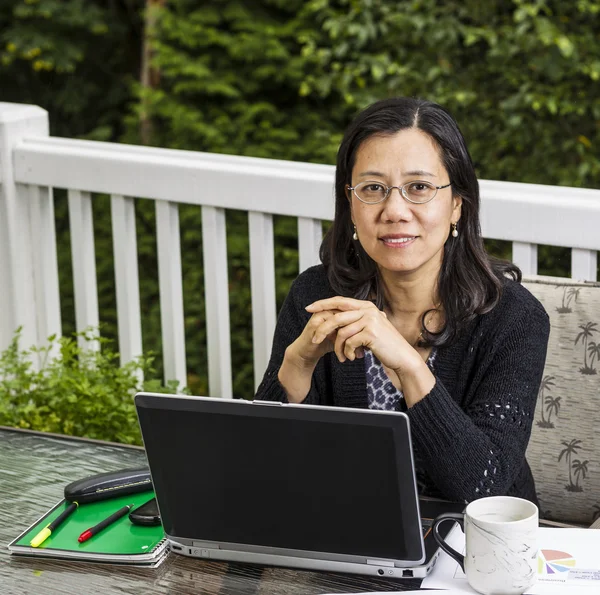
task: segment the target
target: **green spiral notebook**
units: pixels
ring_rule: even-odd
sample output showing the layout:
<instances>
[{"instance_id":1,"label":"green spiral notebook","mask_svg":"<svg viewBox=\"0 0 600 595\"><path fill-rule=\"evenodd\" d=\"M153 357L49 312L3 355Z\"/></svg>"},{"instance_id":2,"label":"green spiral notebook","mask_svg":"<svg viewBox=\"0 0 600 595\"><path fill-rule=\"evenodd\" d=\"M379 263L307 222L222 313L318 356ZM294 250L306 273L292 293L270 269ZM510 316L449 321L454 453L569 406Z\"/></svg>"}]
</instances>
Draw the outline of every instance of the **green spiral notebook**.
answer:
<instances>
[{"instance_id":1,"label":"green spiral notebook","mask_svg":"<svg viewBox=\"0 0 600 595\"><path fill-rule=\"evenodd\" d=\"M34 548L30 546L31 539L65 510L69 503L64 500L60 502L9 544L8 548L11 553L24 555L63 558L67 559L156 566L163 560L168 550L162 526L141 526L132 524L127 515L123 517L83 543L78 542L79 535L126 505L133 504L137 507L152 498L153 492L149 491L80 505L78 509L65 520L40 547Z\"/></svg>"}]
</instances>

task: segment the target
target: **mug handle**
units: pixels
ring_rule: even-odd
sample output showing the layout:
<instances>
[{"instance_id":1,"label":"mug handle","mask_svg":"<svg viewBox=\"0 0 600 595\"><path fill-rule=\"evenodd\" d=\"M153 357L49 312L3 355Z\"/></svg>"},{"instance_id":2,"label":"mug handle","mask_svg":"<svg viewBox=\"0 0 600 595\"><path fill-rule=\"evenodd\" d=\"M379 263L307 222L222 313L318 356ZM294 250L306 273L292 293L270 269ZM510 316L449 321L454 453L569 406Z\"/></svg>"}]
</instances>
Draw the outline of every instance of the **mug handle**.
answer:
<instances>
[{"instance_id":1,"label":"mug handle","mask_svg":"<svg viewBox=\"0 0 600 595\"><path fill-rule=\"evenodd\" d=\"M465 557L459 553L447 544L439 533L439 526L442 522L451 520L457 522L463 531L464 532L464 513L443 513L434 520L432 527L433 537L440 548L451 557L460 565L461 569L465 572L464 563Z\"/></svg>"}]
</instances>

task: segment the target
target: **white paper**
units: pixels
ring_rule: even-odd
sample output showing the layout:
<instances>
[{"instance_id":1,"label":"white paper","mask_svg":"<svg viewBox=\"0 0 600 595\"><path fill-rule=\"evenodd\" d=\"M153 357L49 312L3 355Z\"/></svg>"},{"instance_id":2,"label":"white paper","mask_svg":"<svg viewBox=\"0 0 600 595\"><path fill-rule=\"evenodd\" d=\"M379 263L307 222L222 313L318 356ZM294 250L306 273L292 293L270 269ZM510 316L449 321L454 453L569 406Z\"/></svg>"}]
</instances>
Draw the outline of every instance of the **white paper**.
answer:
<instances>
[{"instance_id":1,"label":"white paper","mask_svg":"<svg viewBox=\"0 0 600 595\"><path fill-rule=\"evenodd\" d=\"M461 591L445 590L428 590L424 591L418 590L412 590L408 591L397 591L393 592L385 591L385 595L408 595L412 594L427 595L454 595L457 593L462 593ZM382 592L360 592L362 593L344 594L325 594L328 595L382 595Z\"/></svg>"},{"instance_id":2,"label":"white paper","mask_svg":"<svg viewBox=\"0 0 600 595\"><path fill-rule=\"evenodd\" d=\"M540 528L538 536L538 582L526 593L530 595L588 595L600 593L600 530L556 528ZM430 575L423 580L421 588L450 589L452 593L477 593L468 584L465 576L457 563L442 551L440 556ZM465 545L464 533L456 526L448 536L447 541L454 549L464 553Z\"/></svg>"}]
</instances>

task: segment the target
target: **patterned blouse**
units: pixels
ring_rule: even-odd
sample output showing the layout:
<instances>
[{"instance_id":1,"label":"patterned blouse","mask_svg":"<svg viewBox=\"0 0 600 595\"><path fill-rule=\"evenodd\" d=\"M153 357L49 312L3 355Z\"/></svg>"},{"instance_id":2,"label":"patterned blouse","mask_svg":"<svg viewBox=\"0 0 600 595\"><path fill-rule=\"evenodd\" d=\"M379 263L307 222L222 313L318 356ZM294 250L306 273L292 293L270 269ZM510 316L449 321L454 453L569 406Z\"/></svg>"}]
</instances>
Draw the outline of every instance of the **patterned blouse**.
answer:
<instances>
[{"instance_id":1,"label":"patterned blouse","mask_svg":"<svg viewBox=\"0 0 600 595\"><path fill-rule=\"evenodd\" d=\"M369 409L405 411L407 409L402 391L396 388L387 375L383 366L376 356L367 348L364 352L365 362L366 380ZM435 347L431 352L426 363L432 372L436 353Z\"/></svg>"}]
</instances>

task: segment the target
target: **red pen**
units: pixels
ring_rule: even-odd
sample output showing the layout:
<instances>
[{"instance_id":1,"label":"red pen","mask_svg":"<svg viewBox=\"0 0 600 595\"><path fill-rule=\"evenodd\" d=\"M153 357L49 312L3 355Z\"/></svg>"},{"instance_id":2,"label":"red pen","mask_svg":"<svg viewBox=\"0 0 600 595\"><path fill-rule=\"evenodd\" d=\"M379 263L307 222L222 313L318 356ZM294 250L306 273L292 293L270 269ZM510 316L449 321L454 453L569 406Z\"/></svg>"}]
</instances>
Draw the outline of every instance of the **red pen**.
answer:
<instances>
[{"instance_id":1,"label":"red pen","mask_svg":"<svg viewBox=\"0 0 600 595\"><path fill-rule=\"evenodd\" d=\"M88 529L81 534L78 539L78 543L83 543L96 534L119 519L127 514L134 505L135 504L131 504L124 507L118 510L114 513L96 525Z\"/></svg>"}]
</instances>

